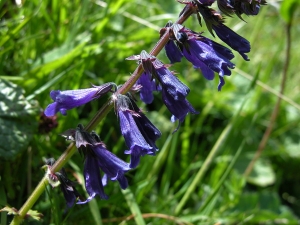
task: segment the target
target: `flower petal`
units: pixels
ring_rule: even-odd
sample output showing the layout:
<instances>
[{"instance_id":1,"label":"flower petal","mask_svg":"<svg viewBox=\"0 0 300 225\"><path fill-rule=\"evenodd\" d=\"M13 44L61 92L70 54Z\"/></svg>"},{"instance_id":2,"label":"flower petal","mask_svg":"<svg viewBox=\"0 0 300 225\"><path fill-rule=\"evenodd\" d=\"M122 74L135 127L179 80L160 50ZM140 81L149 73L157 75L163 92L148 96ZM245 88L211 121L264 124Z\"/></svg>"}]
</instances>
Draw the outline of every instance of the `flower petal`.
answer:
<instances>
[{"instance_id":1,"label":"flower petal","mask_svg":"<svg viewBox=\"0 0 300 225\"><path fill-rule=\"evenodd\" d=\"M181 52L175 44L174 41L170 41L172 40L168 41L166 45L165 46L165 51L167 56L170 61L171 64L173 64L177 62L181 62L181 59L183 56L182 52Z\"/></svg>"},{"instance_id":2,"label":"flower petal","mask_svg":"<svg viewBox=\"0 0 300 225\"><path fill-rule=\"evenodd\" d=\"M54 116L55 116L55 115L59 110L57 108L57 103L55 102L50 104L49 104L45 110L44 113L47 117Z\"/></svg>"},{"instance_id":3,"label":"flower petal","mask_svg":"<svg viewBox=\"0 0 300 225\"><path fill-rule=\"evenodd\" d=\"M104 190L100 173L98 165L98 159L89 154L87 154L85 159L84 168L84 173L85 183L86 189L90 197L89 200L93 198L97 195L98 195L103 199L108 199L108 197L104 192Z\"/></svg>"},{"instance_id":4,"label":"flower petal","mask_svg":"<svg viewBox=\"0 0 300 225\"><path fill-rule=\"evenodd\" d=\"M190 89L184 84L169 70L165 67L164 66L156 70L157 76L157 78L162 86L162 88L166 90L169 94L173 96L173 98L177 100L179 99L183 99L187 96L190 91Z\"/></svg>"},{"instance_id":5,"label":"flower petal","mask_svg":"<svg viewBox=\"0 0 300 225\"><path fill-rule=\"evenodd\" d=\"M128 184L127 180L124 174L126 171L130 170L129 164L120 159L115 155L100 145L92 147L93 151L97 157L98 159L98 165L100 168L105 174L108 177L112 180L118 180L122 188L125 189L127 188Z\"/></svg>"},{"instance_id":6,"label":"flower petal","mask_svg":"<svg viewBox=\"0 0 300 225\"><path fill-rule=\"evenodd\" d=\"M147 143L136 124L130 111L128 110L119 110L118 112L120 123L121 131L123 136L125 140L126 145L131 149L127 151L125 151L125 154L131 154L131 157L130 168L135 168L137 165L139 161L139 157L144 155L147 154L155 154L155 150Z\"/></svg>"},{"instance_id":7,"label":"flower petal","mask_svg":"<svg viewBox=\"0 0 300 225\"><path fill-rule=\"evenodd\" d=\"M166 91L163 88L162 94L162 98L164 103L169 110L173 115L171 119L172 122L176 122L174 121L179 120L179 125L183 122L185 118L188 113L197 114L199 114L198 113L186 99L182 100L174 100L170 94ZM177 130L176 128L175 132Z\"/></svg>"}]
</instances>

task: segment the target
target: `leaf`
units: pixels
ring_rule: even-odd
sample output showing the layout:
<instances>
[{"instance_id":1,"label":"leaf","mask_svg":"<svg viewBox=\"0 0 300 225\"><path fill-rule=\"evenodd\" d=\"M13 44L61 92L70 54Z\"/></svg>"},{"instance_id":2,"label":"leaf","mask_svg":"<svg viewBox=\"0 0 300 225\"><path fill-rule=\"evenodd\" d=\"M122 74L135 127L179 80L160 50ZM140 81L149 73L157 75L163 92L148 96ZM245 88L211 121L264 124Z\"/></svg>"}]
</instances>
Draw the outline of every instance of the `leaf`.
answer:
<instances>
[{"instance_id":1,"label":"leaf","mask_svg":"<svg viewBox=\"0 0 300 225\"><path fill-rule=\"evenodd\" d=\"M27 147L33 135L37 128L37 123L35 118L36 112L37 107L28 102L25 98L23 89L22 89L16 85L4 80L0 80L0 144L0 157L9 160L13 159L21 152Z\"/></svg>"},{"instance_id":2,"label":"leaf","mask_svg":"<svg viewBox=\"0 0 300 225\"><path fill-rule=\"evenodd\" d=\"M297 224L297 218L289 208L281 204L281 200L278 193L264 190L257 192L246 192L241 195L238 202L229 212L230 218L234 219L234 221L238 221L245 220L242 222L246 222L246 218L248 218L247 224ZM235 222L229 223L231 224Z\"/></svg>"},{"instance_id":3,"label":"leaf","mask_svg":"<svg viewBox=\"0 0 300 225\"><path fill-rule=\"evenodd\" d=\"M0 210L0 212L7 212L8 215L18 215L18 210L13 207L6 206Z\"/></svg>"},{"instance_id":4,"label":"leaf","mask_svg":"<svg viewBox=\"0 0 300 225\"><path fill-rule=\"evenodd\" d=\"M33 219L40 221L42 216L44 215L35 210L29 210L26 215L28 218L28 216L32 218ZM13 207L6 206L0 210L0 212L7 212L8 215L18 215L18 210Z\"/></svg>"},{"instance_id":5,"label":"leaf","mask_svg":"<svg viewBox=\"0 0 300 225\"><path fill-rule=\"evenodd\" d=\"M33 219L40 221L43 216L44 215L35 210L29 210L26 215L27 216L29 216Z\"/></svg>"},{"instance_id":6,"label":"leaf","mask_svg":"<svg viewBox=\"0 0 300 225\"><path fill-rule=\"evenodd\" d=\"M265 159L259 158L254 165L254 167L251 173L247 179L247 182L257 186L264 187L274 184L276 179L275 173L273 170L271 163ZM253 157L253 154L248 154L244 155L241 155L235 166L235 168L240 172L238 173L243 174L247 166Z\"/></svg>"},{"instance_id":7,"label":"leaf","mask_svg":"<svg viewBox=\"0 0 300 225\"><path fill-rule=\"evenodd\" d=\"M280 13L283 18L287 23L291 23L293 16L293 15L297 8L300 4L299 5L299 0L284 0L281 5L280 9Z\"/></svg>"},{"instance_id":8,"label":"leaf","mask_svg":"<svg viewBox=\"0 0 300 225\"><path fill-rule=\"evenodd\" d=\"M258 186L265 187L274 184L276 179L275 174L272 168L272 166L269 162L262 159L258 159L255 164L253 170L250 175L247 179L248 182Z\"/></svg>"}]
</instances>

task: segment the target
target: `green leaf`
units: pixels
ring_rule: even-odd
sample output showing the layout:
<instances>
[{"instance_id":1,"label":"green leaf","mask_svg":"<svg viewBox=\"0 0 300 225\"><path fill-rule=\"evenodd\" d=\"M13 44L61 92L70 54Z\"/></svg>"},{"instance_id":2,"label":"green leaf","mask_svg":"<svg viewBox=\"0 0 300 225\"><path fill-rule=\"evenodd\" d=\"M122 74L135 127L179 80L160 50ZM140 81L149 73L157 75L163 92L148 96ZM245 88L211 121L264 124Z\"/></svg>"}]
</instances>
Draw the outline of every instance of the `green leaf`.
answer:
<instances>
[{"instance_id":1,"label":"green leaf","mask_svg":"<svg viewBox=\"0 0 300 225\"><path fill-rule=\"evenodd\" d=\"M40 221L43 216L44 215L35 210L29 210L27 214L26 215L31 217L33 219Z\"/></svg>"},{"instance_id":2,"label":"green leaf","mask_svg":"<svg viewBox=\"0 0 300 225\"><path fill-rule=\"evenodd\" d=\"M42 216L44 215L35 210L29 210L26 215L26 216L30 216L33 219L40 221ZM6 206L0 210L0 212L7 212L8 215L18 215L18 210L13 207Z\"/></svg>"},{"instance_id":3,"label":"green leaf","mask_svg":"<svg viewBox=\"0 0 300 225\"><path fill-rule=\"evenodd\" d=\"M270 162L262 158L259 158L254 165L253 171L251 173L247 178L247 182L257 186L264 187L274 184L276 180L276 176L274 171ZM253 154L248 153L250 154L243 155L241 156L235 166L235 167L242 175L244 172L246 167L249 163L253 157Z\"/></svg>"},{"instance_id":4,"label":"green leaf","mask_svg":"<svg viewBox=\"0 0 300 225\"><path fill-rule=\"evenodd\" d=\"M6 206L0 210L0 212L7 212L8 215L18 215L18 213L17 209L16 209L12 207Z\"/></svg>"},{"instance_id":5,"label":"green leaf","mask_svg":"<svg viewBox=\"0 0 300 225\"><path fill-rule=\"evenodd\" d=\"M0 157L9 160L13 159L18 154L27 147L31 139L34 132L36 131L37 125L35 117L37 107L28 102L25 98L23 89L22 89L16 85L4 80L0 80L0 122L1 126L0 133Z\"/></svg>"},{"instance_id":6,"label":"green leaf","mask_svg":"<svg viewBox=\"0 0 300 225\"><path fill-rule=\"evenodd\" d=\"M280 13L283 18L287 23L291 23L293 15L297 8L300 4L299 5L299 0L284 0L281 5L280 9Z\"/></svg>"}]
</instances>

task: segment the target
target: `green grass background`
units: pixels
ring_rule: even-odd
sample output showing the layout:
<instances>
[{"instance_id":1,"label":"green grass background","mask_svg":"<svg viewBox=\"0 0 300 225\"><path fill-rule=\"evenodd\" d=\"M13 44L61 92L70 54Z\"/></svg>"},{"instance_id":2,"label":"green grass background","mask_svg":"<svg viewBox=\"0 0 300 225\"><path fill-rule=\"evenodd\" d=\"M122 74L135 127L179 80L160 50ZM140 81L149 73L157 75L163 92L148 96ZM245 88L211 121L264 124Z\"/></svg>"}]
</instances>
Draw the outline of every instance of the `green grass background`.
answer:
<instances>
[{"instance_id":1,"label":"green grass background","mask_svg":"<svg viewBox=\"0 0 300 225\"><path fill-rule=\"evenodd\" d=\"M276 101L284 66L286 43L285 23L279 13L281 1L269 0L269 4L263 7L258 16L252 17L244 16L245 22L235 17L225 19L227 25L251 42L250 62L245 62L236 52L233 61L236 65L231 77L225 77L226 83L221 92L217 91L218 78L209 82L185 60L173 66L178 76L191 90L188 99L200 114L187 116L179 131L172 134L177 125L170 122L170 114L163 104L160 94L155 95L155 102L148 106L139 103L150 119L163 133L157 144L160 150L156 157L144 156L138 168L128 173L129 188L122 192L117 182L110 182L104 191L111 197L106 201L98 198L86 205L77 205L64 214L65 201L59 188L53 189L49 187L33 208L44 215L40 221L29 219L22 224L210 224L298 224L300 213L300 155L299 134L300 110L299 43L300 25L299 10L295 12L292 29L292 49L285 94L275 126L267 145L249 177L245 180L243 173L253 156L266 128ZM33 120L39 121L39 114L51 101L49 90L66 90L84 88L112 81L122 85L136 68L136 63L124 59L143 50L150 51L159 38L159 30L170 20L175 21L183 6L172 0L161 1L125 0L104 1L96 0L74 1L59 0L31 0L18 7L11 1L0 2L0 79L11 82L24 89L24 97L35 109ZM106 100L106 97L69 111L67 117L57 114L58 127L45 135L35 129L30 143L11 159L0 158L0 207L9 206L20 208L44 174L42 167L44 158L58 158L68 144L59 134L66 130L88 122ZM129 161L129 157L123 154L126 149L116 116L112 110L96 129L109 149L123 159ZM84 195L83 158L77 153L65 167L71 179L79 181L78 190ZM184 25L198 32L203 31L205 36L213 38L205 27L200 27L195 16L191 17ZM1 225L8 224L13 218L1 212ZM164 62L169 63L163 51L158 57ZM182 199L186 200L182 206Z\"/></svg>"}]
</instances>

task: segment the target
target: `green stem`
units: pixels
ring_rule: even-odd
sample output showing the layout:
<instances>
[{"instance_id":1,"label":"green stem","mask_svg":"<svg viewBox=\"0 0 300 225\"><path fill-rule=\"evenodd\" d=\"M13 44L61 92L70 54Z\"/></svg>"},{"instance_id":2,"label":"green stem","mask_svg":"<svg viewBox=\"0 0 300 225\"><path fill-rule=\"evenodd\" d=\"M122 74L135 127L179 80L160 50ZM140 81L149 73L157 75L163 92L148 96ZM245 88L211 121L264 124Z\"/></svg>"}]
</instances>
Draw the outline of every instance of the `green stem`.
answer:
<instances>
[{"instance_id":1,"label":"green stem","mask_svg":"<svg viewBox=\"0 0 300 225\"><path fill-rule=\"evenodd\" d=\"M48 181L45 175L33 192L19 211L18 213L19 214L15 216L11 223L11 225L16 225L21 223L26 215L26 214L32 207L39 197L44 191L48 182Z\"/></svg>"},{"instance_id":2,"label":"green stem","mask_svg":"<svg viewBox=\"0 0 300 225\"><path fill-rule=\"evenodd\" d=\"M16 225L20 224L28 212L33 206L38 199L40 195L44 192L45 188L48 183L46 176L44 177L24 204L18 212L18 215L15 216L10 225ZM99 123L108 113L113 107L115 101L111 98L103 105L97 113L88 124L85 128L88 132L89 131L93 130ZM63 154L59 158L53 166L51 171L54 173L60 170L67 162L72 156L76 150L74 143L71 143ZM140 77L143 71L142 65L139 65L131 76L122 87L118 90L116 94L123 94L127 93ZM165 33L160 39L154 47L150 53L155 56L157 56L167 43L169 39L169 32L165 32ZM192 5L187 5L185 11L179 18L175 23L181 24L185 22L194 12Z\"/></svg>"}]
</instances>

